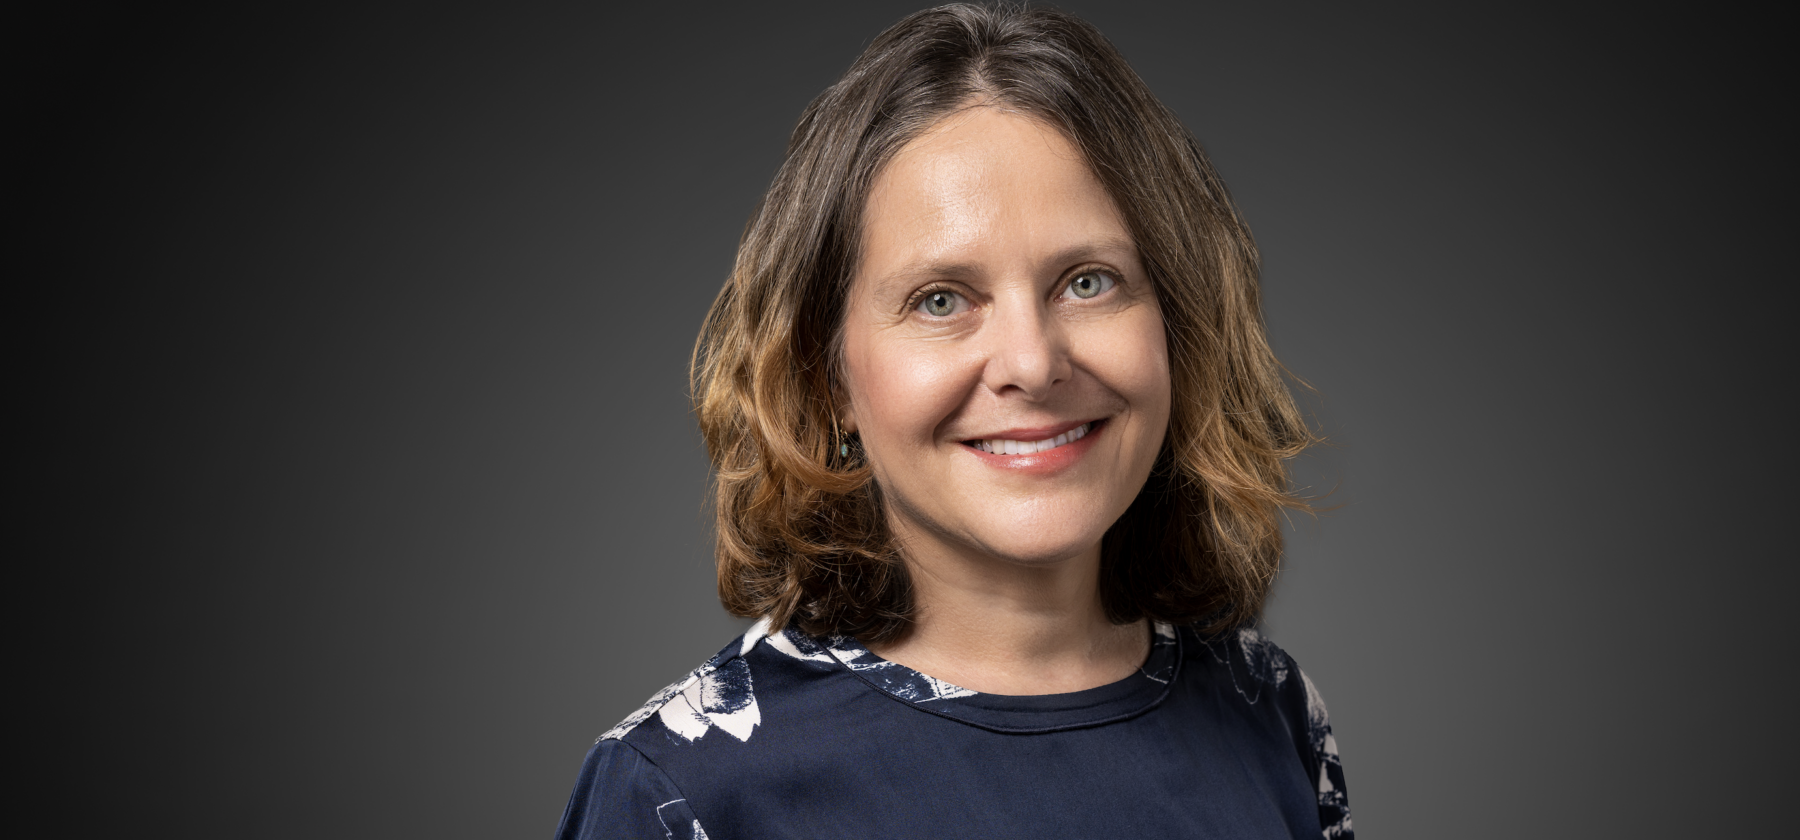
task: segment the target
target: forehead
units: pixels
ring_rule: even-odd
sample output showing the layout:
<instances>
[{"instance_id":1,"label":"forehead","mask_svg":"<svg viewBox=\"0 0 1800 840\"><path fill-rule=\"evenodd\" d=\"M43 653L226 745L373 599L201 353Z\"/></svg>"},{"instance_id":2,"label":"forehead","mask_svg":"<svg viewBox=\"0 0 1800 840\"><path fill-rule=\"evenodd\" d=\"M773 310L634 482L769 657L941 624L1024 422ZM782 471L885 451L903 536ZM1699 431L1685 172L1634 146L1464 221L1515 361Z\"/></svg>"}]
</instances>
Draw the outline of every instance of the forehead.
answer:
<instances>
[{"instance_id":1,"label":"forehead","mask_svg":"<svg viewBox=\"0 0 1800 840\"><path fill-rule=\"evenodd\" d=\"M874 180L865 213L859 277L875 281L941 266L955 266L982 274L1026 269L1071 251L1131 249L1131 240L1118 209L1079 151L1061 132L1033 118L995 107L976 106L953 113L901 149Z\"/></svg>"}]
</instances>

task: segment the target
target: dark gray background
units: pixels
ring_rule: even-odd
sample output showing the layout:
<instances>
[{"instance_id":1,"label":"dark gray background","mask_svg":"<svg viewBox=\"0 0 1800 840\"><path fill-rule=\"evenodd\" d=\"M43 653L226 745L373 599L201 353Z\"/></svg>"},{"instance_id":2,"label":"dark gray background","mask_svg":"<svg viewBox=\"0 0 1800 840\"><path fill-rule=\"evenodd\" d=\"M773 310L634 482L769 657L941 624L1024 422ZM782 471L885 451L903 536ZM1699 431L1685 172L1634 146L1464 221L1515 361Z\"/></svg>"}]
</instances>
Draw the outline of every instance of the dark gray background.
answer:
<instances>
[{"instance_id":1,"label":"dark gray background","mask_svg":"<svg viewBox=\"0 0 1800 840\"><path fill-rule=\"evenodd\" d=\"M591 739L739 632L713 598L702 452L684 393L690 344L800 109L911 3L672 6L613 12L596 3L518 8L378 5L160 11L73 4L18 25L13 48L41 50L18 68L13 186L26 214L15 226L32 291L20 296L32 462L21 518L48 533L15 592L45 617L27 633L40 675L27 682L54 745L43 772L71 798L60 813L78 833L197 837L535 837L549 834ZM1764 21L1571 6L1315 5L1068 3L1103 29L1204 143L1240 201L1265 253L1267 313L1279 354L1317 390L1304 399L1332 446L1302 460L1299 475L1338 509L1294 524L1288 563L1266 623L1330 701L1359 829L1366 838L1746 836L1790 823L1792 530L1780 492L1792 479L1785 312L1792 224L1791 84L1776 72Z\"/></svg>"}]
</instances>

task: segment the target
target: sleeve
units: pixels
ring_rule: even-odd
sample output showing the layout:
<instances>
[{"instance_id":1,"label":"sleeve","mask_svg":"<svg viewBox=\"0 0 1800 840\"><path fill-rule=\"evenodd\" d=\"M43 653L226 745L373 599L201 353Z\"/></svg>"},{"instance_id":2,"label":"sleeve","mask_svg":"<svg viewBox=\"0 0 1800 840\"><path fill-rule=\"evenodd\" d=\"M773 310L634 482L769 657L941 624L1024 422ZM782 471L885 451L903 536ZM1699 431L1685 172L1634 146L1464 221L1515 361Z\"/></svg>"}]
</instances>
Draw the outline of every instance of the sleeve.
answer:
<instances>
[{"instance_id":1,"label":"sleeve","mask_svg":"<svg viewBox=\"0 0 1800 840\"><path fill-rule=\"evenodd\" d=\"M1294 671L1299 673L1304 692L1307 744L1302 753L1309 761L1309 768L1316 783L1317 799L1322 836L1328 840L1354 840L1354 836L1342 766L1324 702L1309 678L1295 664Z\"/></svg>"},{"instance_id":2,"label":"sleeve","mask_svg":"<svg viewBox=\"0 0 1800 840\"><path fill-rule=\"evenodd\" d=\"M636 749L616 739L602 739L589 750L557 831L556 840L705 840L706 835L680 791L665 773Z\"/></svg>"}]
</instances>

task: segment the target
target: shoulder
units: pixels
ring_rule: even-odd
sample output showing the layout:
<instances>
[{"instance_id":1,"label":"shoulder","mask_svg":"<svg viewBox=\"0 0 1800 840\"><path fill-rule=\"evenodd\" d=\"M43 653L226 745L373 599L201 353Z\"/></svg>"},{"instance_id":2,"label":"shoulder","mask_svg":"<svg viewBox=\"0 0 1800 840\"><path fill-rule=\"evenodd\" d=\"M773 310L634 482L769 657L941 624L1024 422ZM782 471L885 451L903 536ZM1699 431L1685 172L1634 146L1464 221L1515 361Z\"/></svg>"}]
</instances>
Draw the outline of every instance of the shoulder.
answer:
<instances>
[{"instance_id":1,"label":"shoulder","mask_svg":"<svg viewBox=\"0 0 1800 840\"><path fill-rule=\"evenodd\" d=\"M1240 628L1207 635L1191 628L1182 628L1195 643L1187 654L1187 664L1212 673L1219 682L1227 684L1244 703L1255 706L1271 704L1303 733L1307 746L1317 752L1325 752L1330 736L1329 718L1322 697L1296 662L1285 650L1253 628Z\"/></svg>"},{"instance_id":2,"label":"shoulder","mask_svg":"<svg viewBox=\"0 0 1800 840\"><path fill-rule=\"evenodd\" d=\"M572 800L569 820L600 814L594 821L644 819L646 805L671 827L699 822L715 825L743 825L770 818L765 812L780 805L788 778L767 768L829 768L855 761L857 733L841 727L821 726L856 703L893 705L891 701L871 700L873 692L851 674L845 660L859 652L848 639L815 639L793 628L770 634L767 622L759 622L692 671L654 694L648 701L598 738L592 751L581 784L595 791L579 802ZM610 802L628 802L631 813L623 817ZM671 807L689 815L678 819L666 815Z\"/></svg>"},{"instance_id":3,"label":"shoulder","mask_svg":"<svg viewBox=\"0 0 1800 840\"><path fill-rule=\"evenodd\" d=\"M597 840L601 838L640 838L644 840L706 836L679 788L651 761L634 748L616 739L601 739L589 750L555 835L560 840Z\"/></svg>"},{"instance_id":4,"label":"shoulder","mask_svg":"<svg viewBox=\"0 0 1800 840\"><path fill-rule=\"evenodd\" d=\"M760 720L745 655L767 634L765 622L760 622L701 665L656 693L639 708L599 737L596 744L611 740L622 740L654 716L672 731L691 740L697 739L715 726L743 740Z\"/></svg>"},{"instance_id":5,"label":"shoulder","mask_svg":"<svg viewBox=\"0 0 1800 840\"><path fill-rule=\"evenodd\" d=\"M1309 722L1316 716L1324 724L1324 705L1310 681L1289 654L1254 628L1240 628L1207 635L1191 627L1181 629L1192 643L1185 658L1190 666L1221 672L1244 701L1253 705L1260 704L1265 696L1273 695L1298 701L1305 708L1304 716Z\"/></svg>"},{"instance_id":6,"label":"shoulder","mask_svg":"<svg viewBox=\"0 0 1800 840\"><path fill-rule=\"evenodd\" d=\"M740 744L747 742L763 720L751 669L752 652L768 648L784 648L775 663L764 662L757 668L766 682L772 665L782 660L803 664L807 654L783 636L770 641L766 623L758 623L692 671L661 690L623 720L599 736L589 750L559 828L558 840L609 837L637 838L704 837L694 803L684 791L693 781L688 752L720 740ZM697 745L684 750L671 745Z\"/></svg>"},{"instance_id":7,"label":"shoulder","mask_svg":"<svg viewBox=\"0 0 1800 840\"><path fill-rule=\"evenodd\" d=\"M692 743L718 731L737 743L748 741L763 721L764 707L772 695L791 695L794 684L807 682L804 677L834 672L840 659L850 653L827 647L828 643L791 631L771 633L766 618L752 627L694 670L655 694L638 709L600 736L598 741L624 740L643 745L642 734L646 727L659 730L678 743Z\"/></svg>"},{"instance_id":8,"label":"shoulder","mask_svg":"<svg viewBox=\"0 0 1800 840\"><path fill-rule=\"evenodd\" d=\"M1353 838L1342 766L1326 705L1319 691L1291 655L1253 628L1243 628L1207 635L1190 628L1182 629L1194 643L1187 656L1187 665L1206 672L1244 704L1267 708L1281 719L1292 739L1297 753L1316 786L1321 821L1326 838Z\"/></svg>"}]
</instances>

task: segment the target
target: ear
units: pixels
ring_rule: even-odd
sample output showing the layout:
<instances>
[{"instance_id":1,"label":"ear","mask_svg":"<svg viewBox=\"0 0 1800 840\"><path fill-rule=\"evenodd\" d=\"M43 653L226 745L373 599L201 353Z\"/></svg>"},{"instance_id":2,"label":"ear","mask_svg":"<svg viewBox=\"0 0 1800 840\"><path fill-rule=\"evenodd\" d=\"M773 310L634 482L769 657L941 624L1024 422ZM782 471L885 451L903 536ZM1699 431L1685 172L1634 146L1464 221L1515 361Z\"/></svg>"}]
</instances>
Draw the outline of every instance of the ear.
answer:
<instances>
[{"instance_id":1,"label":"ear","mask_svg":"<svg viewBox=\"0 0 1800 840\"><path fill-rule=\"evenodd\" d=\"M842 380L841 375L834 371L826 384L830 394L830 403L836 412L835 420L838 431L844 434L854 434L857 430L857 421L853 402Z\"/></svg>"},{"instance_id":2,"label":"ear","mask_svg":"<svg viewBox=\"0 0 1800 840\"><path fill-rule=\"evenodd\" d=\"M844 399L841 404L839 422L841 430L847 434L853 434L857 432L856 416L853 405L848 399Z\"/></svg>"}]
</instances>

